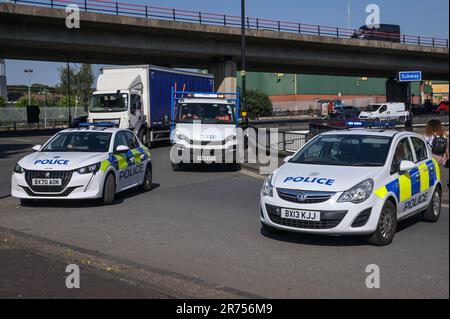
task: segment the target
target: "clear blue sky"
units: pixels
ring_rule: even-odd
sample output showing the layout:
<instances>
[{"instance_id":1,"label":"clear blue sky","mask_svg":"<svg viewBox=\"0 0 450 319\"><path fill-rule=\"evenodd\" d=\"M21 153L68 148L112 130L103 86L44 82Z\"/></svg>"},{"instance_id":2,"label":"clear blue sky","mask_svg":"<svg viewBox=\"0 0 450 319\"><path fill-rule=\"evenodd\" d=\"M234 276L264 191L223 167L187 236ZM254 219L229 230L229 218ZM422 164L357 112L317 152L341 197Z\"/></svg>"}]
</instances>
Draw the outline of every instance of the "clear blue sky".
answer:
<instances>
[{"instance_id":1,"label":"clear blue sky","mask_svg":"<svg viewBox=\"0 0 450 319\"><path fill-rule=\"evenodd\" d=\"M401 24L403 34L419 35L449 38L449 0L350 0L352 4L352 28L357 28L365 23L366 14L365 9L368 4L374 3L379 5L381 9L381 23ZM347 6L348 0L247 0L247 16L323 25L347 27ZM120 2L136 3L169 8L176 8L207 12L220 13L236 15L240 15L240 0L121 0ZM53 85L57 83L58 79L57 67L63 65L59 63L28 61L6 60L8 84L27 84L27 75L22 70L27 67L31 67L35 71L32 77L32 83L36 82Z\"/></svg>"}]
</instances>

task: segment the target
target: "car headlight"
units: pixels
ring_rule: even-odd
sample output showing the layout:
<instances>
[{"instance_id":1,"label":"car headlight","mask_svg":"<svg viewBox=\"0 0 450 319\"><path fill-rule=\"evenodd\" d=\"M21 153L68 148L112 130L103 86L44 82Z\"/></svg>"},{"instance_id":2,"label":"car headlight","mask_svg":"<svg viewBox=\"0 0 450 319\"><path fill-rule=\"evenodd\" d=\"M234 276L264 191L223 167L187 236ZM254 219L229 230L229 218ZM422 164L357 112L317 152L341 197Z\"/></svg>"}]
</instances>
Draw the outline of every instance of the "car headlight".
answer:
<instances>
[{"instance_id":1,"label":"car headlight","mask_svg":"<svg viewBox=\"0 0 450 319\"><path fill-rule=\"evenodd\" d=\"M15 168L14 166L14 173L21 174L25 173L24 172L24 170L19 164L16 164Z\"/></svg>"},{"instance_id":2,"label":"car headlight","mask_svg":"<svg viewBox=\"0 0 450 319\"><path fill-rule=\"evenodd\" d=\"M190 141L188 137L183 134L179 132L175 132L175 135L176 139L186 141L188 143L190 143Z\"/></svg>"},{"instance_id":3,"label":"car headlight","mask_svg":"<svg viewBox=\"0 0 450 319\"><path fill-rule=\"evenodd\" d=\"M273 197L273 189L272 180L273 174L270 174L265 180L263 184L261 192L263 196L266 196Z\"/></svg>"},{"instance_id":4,"label":"car headlight","mask_svg":"<svg viewBox=\"0 0 450 319\"><path fill-rule=\"evenodd\" d=\"M237 139L237 134L235 133L229 136L225 139L225 143L232 142L236 141Z\"/></svg>"},{"instance_id":5,"label":"car headlight","mask_svg":"<svg viewBox=\"0 0 450 319\"><path fill-rule=\"evenodd\" d=\"M372 179L369 179L364 181L352 188L346 191L342 194L338 200L338 202L349 202L357 204L361 203L368 199L371 195L373 191L374 183Z\"/></svg>"},{"instance_id":6,"label":"car headlight","mask_svg":"<svg viewBox=\"0 0 450 319\"><path fill-rule=\"evenodd\" d=\"M100 163L96 163L96 164L89 165L78 169L75 171L79 174L84 174L95 173L99 170L101 165Z\"/></svg>"}]
</instances>

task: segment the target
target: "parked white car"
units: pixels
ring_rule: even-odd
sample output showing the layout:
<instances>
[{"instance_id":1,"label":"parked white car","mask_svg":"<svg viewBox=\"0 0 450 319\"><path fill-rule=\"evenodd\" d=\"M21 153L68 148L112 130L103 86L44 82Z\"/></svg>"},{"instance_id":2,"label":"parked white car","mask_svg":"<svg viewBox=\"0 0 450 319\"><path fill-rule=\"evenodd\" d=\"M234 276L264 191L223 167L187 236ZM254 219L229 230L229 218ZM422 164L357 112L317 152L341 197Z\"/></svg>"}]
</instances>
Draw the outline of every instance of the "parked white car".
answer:
<instances>
[{"instance_id":1,"label":"parked white car","mask_svg":"<svg viewBox=\"0 0 450 319\"><path fill-rule=\"evenodd\" d=\"M360 113L359 118L362 120L372 120L378 122L385 120L396 120L401 122L405 122L409 117L409 113L406 109L405 103L385 103L383 104L372 104L368 106L365 110Z\"/></svg>"},{"instance_id":2,"label":"parked white car","mask_svg":"<svg viewBox=\"0 0 450 319\"><path fill-rule=\"evenodd\" d=\"M315 137L293 156L286 159L286 163L267 178L263 185L260 198L261 222L265 231L282 230L316 234L339 235L369 235L369 241L376 245L389 245L395 236L398 221L422 212L425 221L436 222L440 217L442 191L440 170L422 136L409 132L400 132L392 130L380 130L352 129L345 131L337 131L324 133Z\"/></svg>"}]
</instances>

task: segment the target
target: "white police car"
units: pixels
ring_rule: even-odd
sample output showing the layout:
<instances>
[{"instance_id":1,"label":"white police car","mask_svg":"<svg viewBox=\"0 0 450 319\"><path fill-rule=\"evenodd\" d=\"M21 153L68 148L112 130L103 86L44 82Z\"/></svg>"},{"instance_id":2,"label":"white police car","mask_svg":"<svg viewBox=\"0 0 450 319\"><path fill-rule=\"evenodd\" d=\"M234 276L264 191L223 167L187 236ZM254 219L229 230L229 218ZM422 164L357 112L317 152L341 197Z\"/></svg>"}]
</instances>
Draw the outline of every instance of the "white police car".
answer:
<instances>
[{"instance_id":1,"label":"white police car","mask_svg":"<svg viewBox=\"0 0 450 319\"><path fill-rule=\"evenodd\" d=\"M265 231L284 230L318 234L341 235L369 235L369 241L376 245L387 245L392 242L397 228L397 222L417 213L423 213L424 220L435 223L440 217L442 190L439 166L432 156L431 151L422 137L414 133L389 130L350 129L345 131L337 131L324 133L315 137L293 156L286 158L285 163L265 180L260 196L261 221Z\"/></svg>"},{"instance_id":2,"label":"white police car","mask_svg":"<svg viewBox=\"0 0 450 319\"><path fill-rule=\"evenodd\" d=\"M38 145L32 148L35 152L21 159L15 167L12 175L11 192L12 196L21 199L23 205L37 199L100 199L103 204L109 204L113 202L116 193L140 185L144 191L150 191L152 184L152 168L149 150L138 139L133 132L123 129L100 127L87 127L64 130L56 134L42 146Z\"/></svg>"}]
</instances>

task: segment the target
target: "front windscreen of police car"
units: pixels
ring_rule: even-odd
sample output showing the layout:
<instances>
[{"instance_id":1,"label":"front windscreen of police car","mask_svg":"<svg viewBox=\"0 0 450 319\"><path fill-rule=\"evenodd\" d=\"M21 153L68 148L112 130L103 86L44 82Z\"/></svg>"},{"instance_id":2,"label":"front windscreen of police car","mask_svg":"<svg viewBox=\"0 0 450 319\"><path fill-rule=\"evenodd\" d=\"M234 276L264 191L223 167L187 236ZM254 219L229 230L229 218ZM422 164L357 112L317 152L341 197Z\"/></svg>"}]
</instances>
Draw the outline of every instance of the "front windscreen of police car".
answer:
<instances>
[{"instance_id":1,"label":"front windscreen of police car","mask_svg":"<svg viewBox=\"0 0 450 319\"><path fill-rule=\"evenodd\" d=\"M33 148L35 152L21 159L16 165L12 174L11 193L13 197L20 198L23 203L29 203L33 200L42 199L101 199L102 203L108 204L113 202L115 194L123 190L140 185L144 191L150 190L152 185L152 176L150 156L148 149L138 140L134 133L126 130L111 128L79 128L65 130L55 135L42 147L38 145Z\"/></svg>"},{"instance_id":2,"label":"front windscreen of police car","mask_svg":"<svg viewBox=\"0 0 450 319\"><path fill-rule=\"evenodd\" d=\"M442 192L439 167L422 137L414 133L383 130L376 131L366 130L348 130L344 132L331 132L322 134L314 138L277 170L265 180L262 188L260 203L261 215L260 219L266 231L285 230L310 233L336 235L369 235L369 242L378 245L386 245L392 242L397 226L398 221L417 213L423 213L424 219L433 222L438 220L441 209L441 198Z\"/></svg>"}]
</instances>

